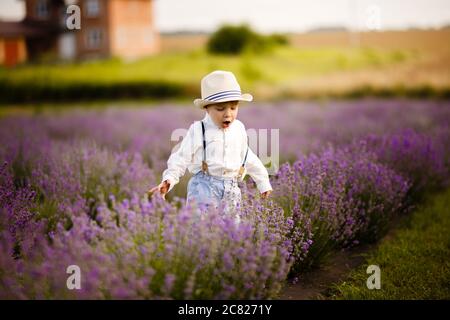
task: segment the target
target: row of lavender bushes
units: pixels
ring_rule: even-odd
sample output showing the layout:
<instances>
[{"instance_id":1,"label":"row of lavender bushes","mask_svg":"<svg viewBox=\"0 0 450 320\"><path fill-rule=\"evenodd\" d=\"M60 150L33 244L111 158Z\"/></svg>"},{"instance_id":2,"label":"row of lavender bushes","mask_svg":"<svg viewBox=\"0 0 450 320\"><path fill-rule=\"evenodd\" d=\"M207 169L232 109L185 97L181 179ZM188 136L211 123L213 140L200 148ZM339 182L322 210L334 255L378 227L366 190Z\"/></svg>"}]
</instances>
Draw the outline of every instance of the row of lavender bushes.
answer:
<instances>
[{"instance_id":1,"label":"row of lavender bushes","mask_svg":"<svg viewBox=\"0 0 450 320\"><path fill-rule=\"evenodd\" d=\"M286 215L292 218L295 224L305 226L303 217L308 216L308 232L312 234L310 247L306 259L296 259L291 269L291 275L298 275L308 269L321 263L333 249L350 247L362 243L371 243L380 239L387 231L393 218L399 214L408 213L419 200L426 194L449 184L449 176L448 149L444 148L446 141L408 130L397 134L377 136L371 135L364 139L355 141L348 146L336 148L330 147L317 155L313 154L298 160L292 164L287 163L283 165L274 180L275 197L285 210Z\"/></svg>"},{"instance_id":2,"label":"row of lavender bushes","mask_svg":"<svg viewBox=\"0 0 450 320\"><path fill-rule=\"evenodd\" d=\"M164 141L170 133L160 120L167 119L167 110L136 111L140 117L131 112L85 113L54 116L23 117L2 119L0 158L2 162L0 181L0 255L0 297L5 298L41 299L70 298L104 299L113 298L175 299L259 299L276 298L288 276L300 277L305 270L320 263L332 250L378 239L385 233L393 216L408 210L423 194L449 184L448 123L442 120L442 114L449 111L446 105L429 105L426 110L414 104L406 119L380 133L397 106L379 104L384 113L373 114L373 104L358 106L357 114L365 120L370 119L373 130L346 128L348 136L340 132L341 140L330 134L328 125L314 135L310 129L310 140L323 141L323 148L309 146L301 152L290 145L281 145L282 154L296 154L296 161L284 163L272 181L275 191L271 200L260 200L251 181L244 185L244 206L240 209L242 220L238 225L233 217L225 216L219 210L201 219L196 213L196 207L186 207L180 197L166 203L156 198L149 201L143 196L148 187L156 183L171 145ZM67 290L68 265L78 265L82 272L82 290ZM287 105L285 130L300 137L297 123L292 122L293 106ZM257 127L265 127L271 108L266 106L259 109L261 122ZM190 112L180 108L171 108L169 113L194 118ZM324 110L317 118L333 121L330 110ZM354 114L356 106L343 106L343 113ZM255 109L248 109L247 115L251 116ZM342 117L342 113L335 113L334 119ZM136 119L147 119L147 124Z\"/></svg>"}]
</instances>

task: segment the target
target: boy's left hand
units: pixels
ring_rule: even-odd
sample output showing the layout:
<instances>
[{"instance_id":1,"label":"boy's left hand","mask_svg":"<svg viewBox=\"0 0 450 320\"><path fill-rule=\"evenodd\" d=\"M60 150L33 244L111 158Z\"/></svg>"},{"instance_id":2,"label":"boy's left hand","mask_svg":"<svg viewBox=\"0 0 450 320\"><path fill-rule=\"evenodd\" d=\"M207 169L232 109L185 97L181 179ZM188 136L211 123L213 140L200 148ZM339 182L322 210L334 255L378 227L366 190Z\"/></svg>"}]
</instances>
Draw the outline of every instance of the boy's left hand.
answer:
<instances>
[{"instance_id":1,"label":"boy's left hand","mask_svg":"<svg viewBox=\"0 0 450 320\"><path fill-rule=\"evenodd\" d=\"M272 191L270 190L267 191L262 193L261 194L261 198L263 199L267 199L270 195Z\"/></svg>"}]
</instances>

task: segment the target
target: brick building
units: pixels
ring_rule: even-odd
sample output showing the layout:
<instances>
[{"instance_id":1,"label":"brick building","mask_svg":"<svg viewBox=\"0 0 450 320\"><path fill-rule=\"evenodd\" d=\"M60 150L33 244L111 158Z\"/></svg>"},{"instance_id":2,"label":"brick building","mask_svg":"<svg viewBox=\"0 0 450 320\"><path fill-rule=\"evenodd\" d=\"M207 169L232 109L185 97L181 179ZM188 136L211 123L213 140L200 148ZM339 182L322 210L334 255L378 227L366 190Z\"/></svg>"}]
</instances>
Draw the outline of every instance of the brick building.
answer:
<instances>
[{"instance_id":1,"label":"brick building","mask_svg":"<svg viewBox=\"0 0 450 320\"><path fill-rule=\"evenodd\" d=\"M159 52L159 35L155 27L153 15L153 0L74 0L70 1L58 0L21 0L25 2L26 14L24 20L19 22L0 22L0 64L11 65L22 62L28 59L32 60L45 56L49 59L59 59L66 60L117 57L133 59ZM81 30L68 30L66 26L67 8L71 4L79 5L81 16Z\"/></svg>"}]
</instances>

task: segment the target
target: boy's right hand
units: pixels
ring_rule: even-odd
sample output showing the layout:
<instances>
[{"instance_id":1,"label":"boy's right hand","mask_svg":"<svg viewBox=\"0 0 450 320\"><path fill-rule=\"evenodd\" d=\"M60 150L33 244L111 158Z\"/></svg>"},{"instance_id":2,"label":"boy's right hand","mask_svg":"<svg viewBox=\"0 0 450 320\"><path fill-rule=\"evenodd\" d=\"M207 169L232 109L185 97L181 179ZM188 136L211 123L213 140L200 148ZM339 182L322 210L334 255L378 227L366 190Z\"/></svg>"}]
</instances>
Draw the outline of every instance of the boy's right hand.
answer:
<instances>
[{"instance_id":1,"label":"boy's right hand","mask_svg":"<svg viewBox=\"0 0 450 320\"><path fill-rule=\"evenodd\" d=\"M170 184L167 179L161 183L161 184L150 189L147 193L149 198L151 197L154 192L159 191L160 194L165 201L165 196L169 190Z\"/></svg>"}]
</instances>

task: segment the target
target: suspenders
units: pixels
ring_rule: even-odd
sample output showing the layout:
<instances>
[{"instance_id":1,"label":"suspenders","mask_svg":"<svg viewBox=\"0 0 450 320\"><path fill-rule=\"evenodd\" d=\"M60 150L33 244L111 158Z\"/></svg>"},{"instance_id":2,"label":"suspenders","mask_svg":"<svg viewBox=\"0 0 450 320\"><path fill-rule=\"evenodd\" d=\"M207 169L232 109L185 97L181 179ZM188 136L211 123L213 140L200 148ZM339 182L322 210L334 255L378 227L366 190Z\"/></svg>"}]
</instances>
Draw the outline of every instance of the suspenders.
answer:
<instances>
[{"instance_id":1,"label":"suspenders","mask_svg":"<svg viewBox=\"0 0 450 320\"><path fill-rule=\"evenodd\" d=\"M239 180L243 176L245 168L245 165L247 158L249 148L248 143L248 135L247 138L247 148L245 156L242 164L239 170L239 172L237 177Z\"/></svg>"},{"instance_id":2,"label":"suspenders","mask_svg":"<svg viewBox=\"0 0 450 320\"><path fill-rule=\"evenodd\" d=\"M208 169L208 167L206 161L206 146L205 133L205 129L203 121L201 121L202 128L203 146L203 151L202 166L202 170L205 174L209 174Z\"/></svg>"},{"instance_id":3,"label":"suspenders","mask_svg":"<svg viewBox=\"0 0 450 320\"><path fill-rule=\"evenodd\" d=\"M208 169L208 167L206 161L206 148L205 131L205 127L203 121L201 121L202 128L203 146L203 150L202 167L202 171L207 174L209 174ZM248 136L247 139L247 148L245 156L242 164L239 170L239 172L237 178L240 179L243 175L247 158L249 148L248 145Z\"/></svg>"}]
</instances>

